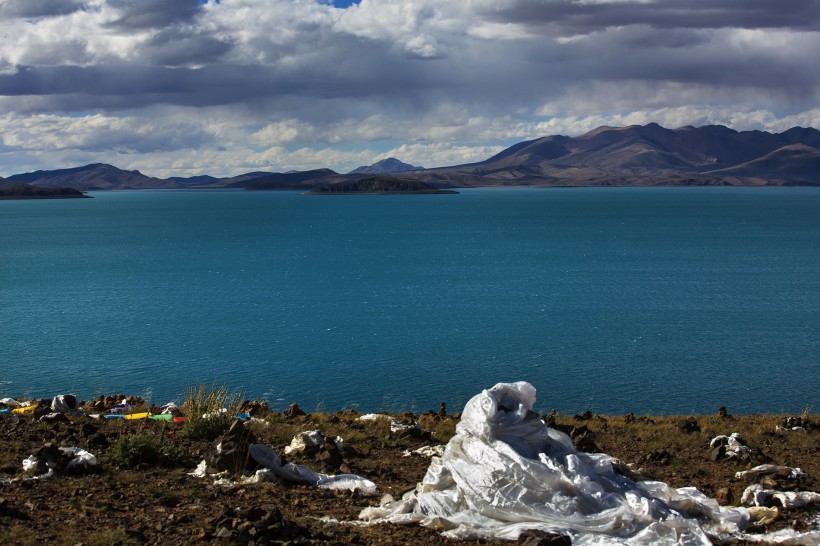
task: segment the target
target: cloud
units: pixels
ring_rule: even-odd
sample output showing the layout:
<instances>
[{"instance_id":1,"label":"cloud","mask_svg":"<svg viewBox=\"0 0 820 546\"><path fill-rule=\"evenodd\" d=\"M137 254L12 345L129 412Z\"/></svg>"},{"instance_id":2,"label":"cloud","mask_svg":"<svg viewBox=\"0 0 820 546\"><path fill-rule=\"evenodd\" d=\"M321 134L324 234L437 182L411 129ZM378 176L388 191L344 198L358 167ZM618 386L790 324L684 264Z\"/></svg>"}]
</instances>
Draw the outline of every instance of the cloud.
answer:
<instances>
[{"instance_id":1,"label":"cloud","mask_svg":"<svg viewBox=\"0 0 820 546\"><path fill-rule=\"evenodd\" d=\"M531 28L558 34L588 34L608 28L644 25L657 29L725 29L729 28L768 29L787 28L810 31L820 30L820 3L816 0L783 0L779 2L764 0L665 0L649 2L630 1L522 0L509 0L502 8L487 12L493 19L525 25Z\"/></svg>"},{"instance_id":2,"label":"cloud","mask_svg":"<svg viewBox=\"0 0 820 546\"><path fill-rule=\"evenodd\" d=\"M222 161L209 166L223 170L251 166L302 168L333 160L324 167L352 168L391 151L415 155L399 159L427 166L474 160L475 155L521 140L558 132L578 135L592 125L656 121L669 126L718 122L743 127L778 128L794 119L816 124L816 105L820 99L820 0L659 0L655 1L485 0L363 0L358 3L299 0L164 1L156 0L0 0L0 111L15 113L5 123L7 148L0 156L0 171L8 173L38 160L45 169L50 158L111 157L129 164L143 163L166 172L185 159L204 166L194 150Z\"/></svg>"},{"instance_id":3,"label":"cloud","mask_svg":"<svg viewBox=\"0 0 820 546\"><path fill-rule=\"evenodd\" d=\"M4 0L0 2L0 19L35 18L54 17L69 14L83 9L85 3L80 0Z\"/></svg>"}]
</instances>

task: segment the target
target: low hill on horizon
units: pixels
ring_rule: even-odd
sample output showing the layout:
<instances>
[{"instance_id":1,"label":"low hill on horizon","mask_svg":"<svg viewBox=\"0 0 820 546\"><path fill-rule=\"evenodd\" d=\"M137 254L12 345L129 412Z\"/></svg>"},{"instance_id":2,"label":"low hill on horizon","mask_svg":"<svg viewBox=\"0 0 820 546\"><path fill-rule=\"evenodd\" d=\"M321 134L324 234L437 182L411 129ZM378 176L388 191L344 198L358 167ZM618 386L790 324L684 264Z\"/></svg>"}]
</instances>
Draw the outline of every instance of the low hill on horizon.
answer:
<instances>
[{"instance_id":1,"label":"low hill on horizon","mask_svg":"<svg viewBox=\"0 0 820 546\"><path fill-rule=\"evenodd\" d=\"M120 189L158 189L181 188L186 186L178 182L150 177L144 175L138 171L127 171L107 164L97 163L80 167L47 171L38 171L14 175L7 178L7 182L27 184L39 187L68 187L82 191Z\"/></svg>"},{"instance_id":2,"label":"low hill on horizon","mask_svg":"<svg viewBox=\"0 0 820 546\"><path fill-rule=\"evenodd\" d=\"M736 131L720 125L666 129L655 123L623 127L602 126L577 137L553 135L518 143L483 161L467 164L427 169L410 165L393 158L384 159L368 167L359 167L346 175L327 169L277 173L261 171L220 178L203 175L193 177L161 179L99 163L75 168L19 174L7 177L7 182L44 186L71 187L82 191L112 189L191 188L308 189L320 184L349 182L364 174L388 175L394 173L441 188L500 186L636 186L661 185L820 185L820 131L812 128L795 127L781 133L758 131Z\"/></svg>"},{"instance_id":3,"label":"low hill on horizon","mask_svg":"<svg viewBox=\"0 0 820 546\"><path fill-rule=\"evenodd\" d=\"M361 166L349 172L348 174L390 174L424 170L424 168L419 166L414 166L403 162L393 157L389 157L381 160L369 166Z\"/></svg>"}]
</instances>

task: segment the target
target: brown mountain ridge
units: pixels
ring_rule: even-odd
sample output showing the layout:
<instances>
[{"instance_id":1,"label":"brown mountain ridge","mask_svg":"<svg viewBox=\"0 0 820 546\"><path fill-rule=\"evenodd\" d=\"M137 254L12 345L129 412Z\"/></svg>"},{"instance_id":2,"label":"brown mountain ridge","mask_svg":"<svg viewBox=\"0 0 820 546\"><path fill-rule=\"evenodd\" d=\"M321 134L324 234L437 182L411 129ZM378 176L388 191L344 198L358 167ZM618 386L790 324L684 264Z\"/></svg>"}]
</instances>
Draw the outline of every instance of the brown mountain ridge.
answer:
<instances>
[{"instance_id":1,"label":"brown mountain ridge","mask_svg":"<svg viewBox=\"0 0 820 546\"><path fill-rule=\"evenodd\" d=\"M817 129L796 127L781 133L758 131L736 131L720 125L667 129L655 123L623 127L603 126L577 137L554 135L518 143L481 162L398 173L384 172L386 160L345 175L328 169L280 173L254 172L223 178L205 176L162 179L146 176L138 171L126 171L103 163L74 168L20 174L7 177L6 183L20 183L34 186L69 187L81 190L164 188L241 188L265 190L309 190L320 187L330 188L335 184L351 185L374 175L420 181L437 188L500 186L635 186L682 185L820 185L820 133Z\"/></svg>"}]
</instances>

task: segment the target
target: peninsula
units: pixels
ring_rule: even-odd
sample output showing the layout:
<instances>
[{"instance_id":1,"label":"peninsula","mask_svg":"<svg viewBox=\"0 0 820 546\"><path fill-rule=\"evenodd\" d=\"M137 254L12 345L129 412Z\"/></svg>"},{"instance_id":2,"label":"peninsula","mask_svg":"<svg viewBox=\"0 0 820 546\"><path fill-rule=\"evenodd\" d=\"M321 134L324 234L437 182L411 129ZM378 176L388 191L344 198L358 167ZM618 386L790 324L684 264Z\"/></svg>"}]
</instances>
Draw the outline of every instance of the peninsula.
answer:
<instances>
[{"instance_id":1,"label":"peninsula","mask_svg":"<svg viewBox=\"0 0 820 546\"><path fill-rule=\"evenodd\" d=\"M368 194L456 194L456 191L439 189L429 184L417 180L387 176L374 176L355 180L331 183L318 185L306 193L312 195Z\"/></svg>"},{"instance_id":2,"label":"peninsula","mask_svg":"<svg viewBox=\"0 0 820 546\"><path fill-rule=\"evenodd\" d=\"M26 184L0 184L0 200L46 199L85 198L92 198L78 190L68 187L48 187L34 186Z\"/></svg>"}]
</instances>

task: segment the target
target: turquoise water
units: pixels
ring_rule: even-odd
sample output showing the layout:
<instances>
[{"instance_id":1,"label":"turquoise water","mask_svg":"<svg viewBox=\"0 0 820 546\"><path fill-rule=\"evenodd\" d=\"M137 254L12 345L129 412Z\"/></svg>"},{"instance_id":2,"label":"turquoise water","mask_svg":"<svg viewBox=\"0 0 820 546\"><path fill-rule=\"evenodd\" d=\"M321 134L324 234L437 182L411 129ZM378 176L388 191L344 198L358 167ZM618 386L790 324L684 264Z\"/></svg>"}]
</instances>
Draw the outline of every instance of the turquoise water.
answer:
<instances>
[{"instance_id":1,"label":"turquoise water","mask_svg":"<svg viewBox=\"0 0 820 546\"><path fill-rule=\"evenodd\" d=\"M475 393L500 381L526 380L537 386L540 411L623 413L712 413L721 404L734 413L789 412L820 408L820 188L634 188L626 189L470 189L458 195L380 196L307 196L294 192L192 191L97 192L92 200L0 201L0 396L48 396L69 391L87 397L114 392L142 394L161 404L174 399L195 382L225 383L280 409L295 401L308 411L354 407L362 411L436 409L443 400L453 412Z\"/></svg>"}]
</instances>

